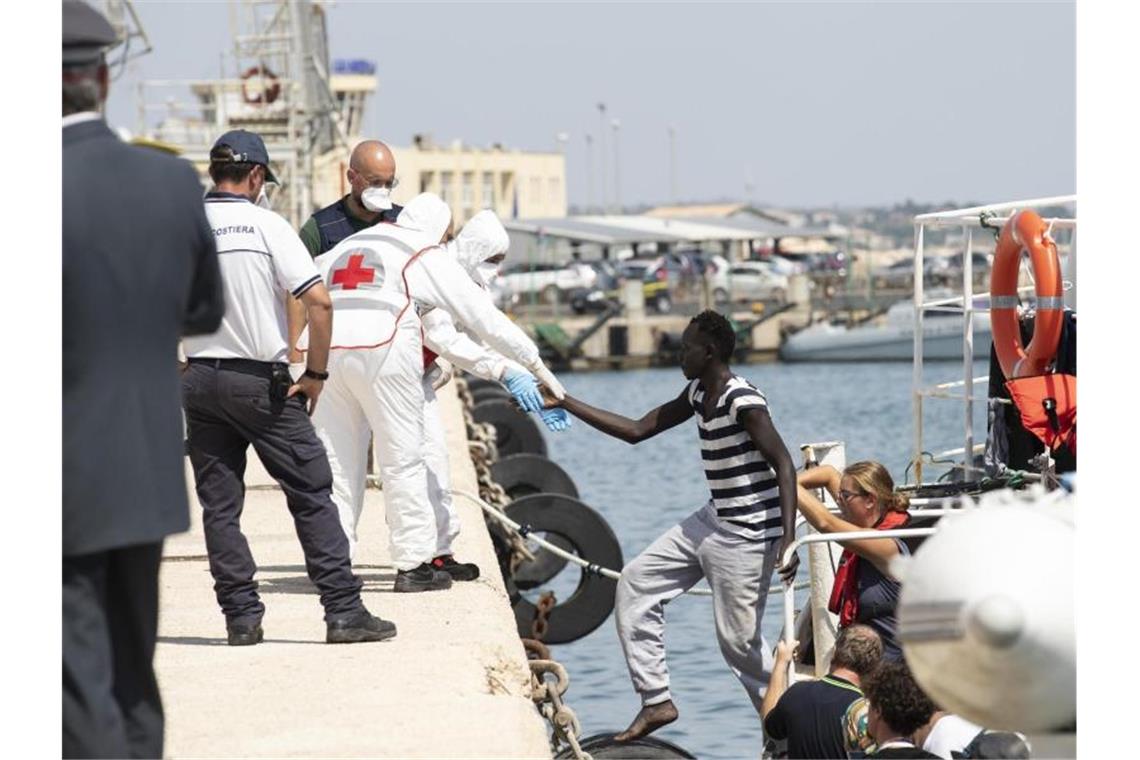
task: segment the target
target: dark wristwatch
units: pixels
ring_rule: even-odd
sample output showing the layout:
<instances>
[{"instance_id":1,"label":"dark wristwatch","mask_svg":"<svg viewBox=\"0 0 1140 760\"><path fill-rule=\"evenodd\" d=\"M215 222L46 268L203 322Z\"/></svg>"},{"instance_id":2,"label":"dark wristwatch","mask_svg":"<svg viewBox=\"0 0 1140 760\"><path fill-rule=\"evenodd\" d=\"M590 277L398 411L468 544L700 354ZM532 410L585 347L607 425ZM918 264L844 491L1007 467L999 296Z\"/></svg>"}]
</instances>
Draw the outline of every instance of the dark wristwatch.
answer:
<instances>
[{"instance_id":1,"label":"dark wristwatch","mask_svg":"<svg viewBox=\"0 0 1140 760\"><path fill-rule=\"evenodd\" d=\"M329 378L329 374L327 371L323 372L319 372L309 368L306 368L302 376L315 380L324 381Z\"/></svg>"}]
</instances>

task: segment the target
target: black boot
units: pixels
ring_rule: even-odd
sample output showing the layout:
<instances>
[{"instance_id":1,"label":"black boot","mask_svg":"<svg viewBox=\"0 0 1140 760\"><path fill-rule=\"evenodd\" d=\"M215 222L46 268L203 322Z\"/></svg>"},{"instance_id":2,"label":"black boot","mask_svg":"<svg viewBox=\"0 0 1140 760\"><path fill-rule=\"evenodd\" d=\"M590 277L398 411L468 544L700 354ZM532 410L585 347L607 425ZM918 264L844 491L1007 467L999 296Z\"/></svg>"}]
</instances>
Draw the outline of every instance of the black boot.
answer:
<instances>
[{"instance_id":1,"label":"black boot","mask_svg":"<svg viewBox=\"0 0 1140 760\"><path fill-rule=\"evenodd\" d=\"M449 589L452 583L452 578L448 573L434 569L429 563L423 563L410 571L398 571L394 585L394 592L416 592Z\"/></svg>"},{"instance_id":2,"label":"black boot","mask_svg":"<svg viewBox=\"0 0 1140 760\"><path fill-rule=\"evenodd\" d=\"M394 623L382 619L370 613L362 607L361 610L327 621L326 643L353 643L371 641L378 641L390 638L396 635L396 627Z\"/></svg>"},{"instance_id":3,"label":"black boot","mask_svg":"<svg viewBox=\"0 0 1140 760\"><path fill-rule=\"evenodd\" d=\"M480 574L479 567L473 563L462 563L455 561L453 555L442 555L433 559L431 565L437 570L441 570L449 574L454 581L471 581L477 579Z\"/></svg>"},{"instance_id":4,"label":"black boot","mask_svg":"<svg viewBox=\"0 0 1140 760\"><path fill-rule=\"evenodd\" d=\"M251 624L227 624L227 643L231 646L245 646L259 644L263 639L263 629L259 623Z\"/></svg>"}]
</instances>

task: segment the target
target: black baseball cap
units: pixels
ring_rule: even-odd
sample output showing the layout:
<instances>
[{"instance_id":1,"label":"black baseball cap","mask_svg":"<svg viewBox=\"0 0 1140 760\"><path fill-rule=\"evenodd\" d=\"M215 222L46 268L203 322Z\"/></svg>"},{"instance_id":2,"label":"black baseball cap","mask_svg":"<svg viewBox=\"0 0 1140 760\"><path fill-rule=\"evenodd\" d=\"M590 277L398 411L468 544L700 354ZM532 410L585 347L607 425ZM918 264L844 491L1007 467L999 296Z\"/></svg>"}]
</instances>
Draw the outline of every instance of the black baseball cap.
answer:
<instances>
[{"instance_id":1,"label":"black baseball cap","mask_svg":"<svg viewBox=\"0 0 1140 760\"><path fill-rule=\"evenodd\" d=\"M268 154L263 140L258 134L242 129L228 131L216 140L213 149L228 147L232 152L232 157L228 160L234 162L252 163L262 165L266 172L266 181L276 184L280 184L270 168ZM227 160L211 157L211 162L217 162Z\"/></svg>"},{"instance_id":2,"label":"black baseball cap","mask_svg":"<svg viewBox=\"0 0 1140 760\"><path fill-rule=\"evenodd\" d=\"M104 51L118 42L115 30L101 13L86 3L79 0L66 0L62 5L62 66L81 66L97 62Z\"/></svg>"}]
</instances>

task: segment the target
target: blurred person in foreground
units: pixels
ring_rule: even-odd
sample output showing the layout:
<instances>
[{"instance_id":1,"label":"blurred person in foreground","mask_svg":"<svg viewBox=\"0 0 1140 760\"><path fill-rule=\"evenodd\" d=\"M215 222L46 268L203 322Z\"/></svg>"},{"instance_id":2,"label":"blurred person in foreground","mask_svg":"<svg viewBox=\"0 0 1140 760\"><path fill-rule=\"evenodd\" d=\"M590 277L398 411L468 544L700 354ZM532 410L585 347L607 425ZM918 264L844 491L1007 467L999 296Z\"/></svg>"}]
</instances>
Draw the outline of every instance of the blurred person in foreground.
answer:
<instances>
[{"instance_id":1,"label":"blurred person in foreground","mask_svg":"<svg viewBox=\"0 0 1140 760\"><path fill-rule=\"evenodd\" d=\"M99 115L109 89L105 50L117 41L108 20L87 4L63 2L63 231L62 252L63 284L62 723L63 757L162 757L165 716L153 668L158 612L158 573L164 537L189 528L176 355L179 336L213 332L222 320L224 303L214 239L201 206L201 184L189 162L153 150L122 143Z\"/></svg>"},{"instance_id":2,"label":"blurred person in foreground","mask_svg":"<svg viewBox=\"0 0 1140 760\"><path fill-rule=\"evenodd\" d=\"M732 371L728 363L735 347L735 334L727 318L710 310L695 316L682 334L681 369L688 382L679 395L635 420L591 406L568 395L558 402L544 392L548 406L559 406L600 431L634 445L696 417L703 464L711 495L706 503L651 544L623 569L616 591L615 620L633 684L643 706L628 728L614 737L618 741L632 741L676 720L678 715L669 690L669 675L665 660L664 606L705 578L710 586L717 640L723 656L759 713L772 668L771 652L760 631L772 573L794 539L796 485L794 464L772 421L765 396L747 380ZM793 579L799 559L793 554L779 572L786 583Z\"/></svg>"},{"instance_id":3,"label":"blurred person in foreground","mask_svg":"<svg viewBox=\"0 0 1140 760\"><path fill-rule=\"evenodd\" d=\"M950 760L955 757L963 757L964 750L981 734L985 732L984 728L950 712L940 709L935 705L935 710L926 724L915 732L914 741L916 745L946 760Z\"/></svg>"},{"instance_id":4,"label":"blurred person in foreground","mask_svg":"<svg viewBox=\"0 0 1140 760\"><path fill-rule=\"evenodd\" d=\"M782 639L778 642L772 678L762 704L761 711L766 737L777 740L787 740L787 758L847 758L842 721L849 706L862 696L861 683L879 664L882 654L882 643L877 633L868 626L856 624L841 630L837 637L828 675L820 679L798 681L789 688L787 684L788 670L793 651Z\"/></svg>"}]
</instances>

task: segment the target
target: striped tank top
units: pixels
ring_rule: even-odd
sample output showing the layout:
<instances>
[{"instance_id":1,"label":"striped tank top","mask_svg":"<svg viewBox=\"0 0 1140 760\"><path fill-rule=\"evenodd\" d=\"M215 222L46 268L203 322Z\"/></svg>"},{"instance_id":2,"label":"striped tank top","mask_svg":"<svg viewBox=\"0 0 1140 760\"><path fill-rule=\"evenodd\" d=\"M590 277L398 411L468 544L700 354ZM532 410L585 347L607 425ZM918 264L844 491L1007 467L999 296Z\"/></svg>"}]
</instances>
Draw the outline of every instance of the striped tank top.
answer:
<instances>
[{"instance_id":1,"label":"striped tank top","mask_svg":"<svg viewBox=\"0 0 1140 760\"><path fill-rule=\"evenodd\" d=\"M755 540L770 540L783 536L779 495L775 472L756 447L740 420L743 410L754 408L768 408L763 394L742 377L732 375L711 416L706 420L704 408L705 391L699 379L693 380L688 389L688 398L698 421L702 460L711 495L710 506L723 527L734 533Z\"/></svg>"}]
</instances>

